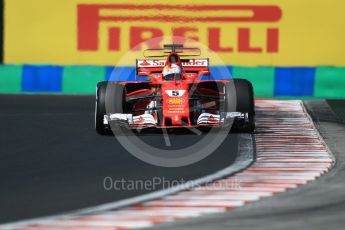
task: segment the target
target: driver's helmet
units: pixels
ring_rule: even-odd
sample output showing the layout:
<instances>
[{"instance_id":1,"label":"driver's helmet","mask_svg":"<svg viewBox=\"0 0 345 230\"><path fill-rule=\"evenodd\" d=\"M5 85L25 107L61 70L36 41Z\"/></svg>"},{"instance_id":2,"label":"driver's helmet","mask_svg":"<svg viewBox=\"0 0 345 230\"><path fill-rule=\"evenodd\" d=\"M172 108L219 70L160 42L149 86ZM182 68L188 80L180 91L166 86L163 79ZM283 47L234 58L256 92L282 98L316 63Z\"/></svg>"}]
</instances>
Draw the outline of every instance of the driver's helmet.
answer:
<instances>
[{"instance_id":1,"label":"driver's helmet","mask_svg":"<svg viewBox=\"0 0 345 230\"><path fill-rule=\"evenodd\" d=\"M162 73L164 78L167 78L167 76L174 76L176 74L180 74L182 73L182 69L179 63L179 59L177 55L175 54L171 54L168 59L166 65L163 69L163 73Z\"/></svg>"}]
</instances>

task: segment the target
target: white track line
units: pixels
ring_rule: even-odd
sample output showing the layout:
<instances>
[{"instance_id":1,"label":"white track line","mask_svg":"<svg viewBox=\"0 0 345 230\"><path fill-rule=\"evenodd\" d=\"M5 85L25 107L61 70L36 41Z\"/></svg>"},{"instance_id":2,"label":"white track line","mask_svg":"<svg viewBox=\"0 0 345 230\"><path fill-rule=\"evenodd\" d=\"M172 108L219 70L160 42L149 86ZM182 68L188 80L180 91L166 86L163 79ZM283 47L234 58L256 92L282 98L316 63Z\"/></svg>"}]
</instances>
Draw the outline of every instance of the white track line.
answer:
<instances>
[{"instance_id":1,"label":"white track line","mask_svg":"<svg viewBox=\"0 0 345 230\"><path fill-rule=\"evenodd\" d=\"M277 193L292 189L316 179L328 171L332 166L334 159L305 110L301 101L285 101L261 100L256 102L257 120L257 129L256 140L257 158L255 163L250 167L232 177L224 177L230 173L227 169L196 181L205 185L193 188L176 188L172 191L162 191L126 201L117 202L80 211L69 215L57 216L33 221L29 221L0 226L0 229L59 229L63 230L71 228L76 229L127 229L149 227L161 223L176 221L183 219L197 217L208 214L225 212L225 211L257 200L263 197L271 196ZM115 209L130 205L132 201L139 204L118 210ZM242 166L235 168L237 172ZM250 149L248 144L244 149Z\"/></svg>"},{"instance_id":2,"label":"white track line","mask_svg":"<svg viewBox=\"0 0 345 230\"><path fill-rule=\"evenodd\" d=\"M197 186L211 182L235 173L249 166L254 161L252 137L248 134L240 134L238 146L239 155L233 164L219 171L204 177L190 181L186 184L182 184L171 188L142 195L135 197L122 200L79 210L59 215L56 215L26 220L0 225L0 230L5 230L35 228L39 229L42 225L47 226L44 229L49 225L49 229L53 228L54 224L58 222L77 218L81 218L86 215L97 213L103 213L105 214L110 211L131 206L149 201L190 189ZM208 209L210 213L212 213L212 209ZM226 209L219 208L217 210L224 210Z\"/></svg>"}]
</instances>

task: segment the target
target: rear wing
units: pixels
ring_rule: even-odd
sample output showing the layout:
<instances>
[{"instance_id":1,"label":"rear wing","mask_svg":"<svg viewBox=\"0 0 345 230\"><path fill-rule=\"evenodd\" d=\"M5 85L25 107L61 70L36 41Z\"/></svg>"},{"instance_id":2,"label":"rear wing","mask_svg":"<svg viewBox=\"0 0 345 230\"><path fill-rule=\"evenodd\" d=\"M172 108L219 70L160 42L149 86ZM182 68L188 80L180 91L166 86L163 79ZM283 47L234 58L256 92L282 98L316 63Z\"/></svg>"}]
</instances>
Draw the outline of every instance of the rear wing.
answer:
<instances>
[{"instance_id":1,"label":"rear wing","mask_svg":"<svg viewBox=\"0 0 345 230\"><path fill-rule=\"evenodd\" d=\"M166 59L137 59L136 62L136 74L138 74L138 72L145 71L143 72L157 73L162 72L166 62ZM210 59L207 58L203 59L181 59L181 63L185 72L191 72L208 71L209 69L209 60Z\"/></svg>"}]
</instances>

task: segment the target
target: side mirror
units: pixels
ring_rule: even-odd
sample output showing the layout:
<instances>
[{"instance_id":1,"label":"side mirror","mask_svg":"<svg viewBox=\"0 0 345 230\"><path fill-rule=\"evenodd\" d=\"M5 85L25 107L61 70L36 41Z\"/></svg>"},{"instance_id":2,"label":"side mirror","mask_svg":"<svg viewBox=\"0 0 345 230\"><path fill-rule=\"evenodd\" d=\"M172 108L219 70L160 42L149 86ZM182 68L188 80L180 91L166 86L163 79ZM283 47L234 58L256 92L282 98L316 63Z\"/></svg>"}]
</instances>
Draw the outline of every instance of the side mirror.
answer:
<instances>
[{"instance_id":1,"label":"side mirror","mask_svg":"<svg viewBox=\"0 0 345 230\"><path fill-rule=\"evenodd\" d=\"M139 73L138 71L138 76L145 77L150 75L150 72L144 71L140 71Z\"/></svg>"},{"instance_id":2,"label":"side mirror","mask_svg":"<svg viewBox=\"0 0 345 230\"><path fill-rule=\"evenodd\" d=\"M206 70L208 71L204 70L206 71L199 71L198 76L210 76L211 75L210 71Z\"/></svg>"}]
</instances>

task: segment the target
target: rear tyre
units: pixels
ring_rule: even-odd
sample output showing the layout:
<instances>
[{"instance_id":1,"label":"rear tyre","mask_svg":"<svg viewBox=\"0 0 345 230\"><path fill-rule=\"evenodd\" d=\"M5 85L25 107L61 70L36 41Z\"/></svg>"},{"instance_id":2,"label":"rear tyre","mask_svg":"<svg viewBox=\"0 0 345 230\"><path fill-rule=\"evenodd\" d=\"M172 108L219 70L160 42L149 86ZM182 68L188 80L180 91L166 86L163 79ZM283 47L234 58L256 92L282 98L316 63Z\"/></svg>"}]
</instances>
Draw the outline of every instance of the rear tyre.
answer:
<instances>
[{"instance_id":1,"label":"rear tyre","mask_svg":"<svg viewBox=\"0 0 345 230\"><path fill-rule=\"evenodd\" d=\"M109 126L104 125L104 115L111 113L123 113L124 109L124 102L125 98L124 93L124 86L119 84L115 82L101 82L97 84L96 98L95 113L95 128L97 133L101 135L111 135L113 134Z\"/></svg>"},{"instance_id":2,"label":"rear tyre","mask_svg":"<svg viewBox=\"0 0 345 230\"><path fill-rule=\"evenodd\" d=\"M226 96L226 103L225 107L227 112L231 112L235 110L237 112L241 112L249 115L243 122L243 119L235 119L232 129L233 131L244 132L250 132L254 131L255 127L255 111L253 86L248 80L244 79L233 79L230 83L225 86ZM235 90L236 95L233 94ZM234 108L236 104L236 109ZM236 102L235 100L236 97Z\"/></svg>"}]
</instances>

